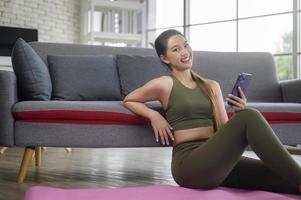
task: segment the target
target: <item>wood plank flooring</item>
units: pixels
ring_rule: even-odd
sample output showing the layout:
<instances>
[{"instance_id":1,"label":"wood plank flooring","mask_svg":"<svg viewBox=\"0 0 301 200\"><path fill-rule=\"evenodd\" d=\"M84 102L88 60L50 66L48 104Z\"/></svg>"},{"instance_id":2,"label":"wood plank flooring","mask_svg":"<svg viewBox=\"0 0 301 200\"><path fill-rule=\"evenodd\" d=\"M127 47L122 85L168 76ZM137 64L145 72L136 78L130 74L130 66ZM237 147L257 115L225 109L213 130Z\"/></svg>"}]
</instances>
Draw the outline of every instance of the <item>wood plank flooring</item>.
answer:
<instances>
[{"instance_id":1,"label":"wood plank flooring","mask_svg":"<svg viewBox=\"0 0 301 200\"><path fill-rule=\"evenodd\" d=\"M0 200L22 200L26 191L30 186L39 185L66 188L108 188L121 187L138 186L154 184L165 184L176 185L171 175L170 169L171 155L172 151L171 147L164 147L162 148L116 148L86 149L74 148L71 153L67 153L64 148L47 148L42 154L42 167L36 167L33 159L25 179L24 184L17 184L16 180L24 149L22 148L8 148L4 154L0 156ZM243 155L256 158L256 155L250 151L246 151ZM296 161L301 164L301 155L293 155Z\"/></svg>"},{"instance_id":2,"label":"wood plank flooring","mask_svg":"<svg viewBox=\"0 0 301 200\"><path fill-rule=\"evenodd\" d=\"M64 148L47 148L42 154L42 167L36 167L33 159L23 184L17 184L16 180L23 153L24 148L8 148L4 154L0 156L0 200L22 200L26 191L30 186L39 185L67 188L91 188L102 187L106 188L147 185L154 184L167 184L176 185L171 175L170 171L171 153L172 149L168 146L163 148L115 148L87 149L75 148L71 153L67 153Z\"/></svg>"}]
</instances>

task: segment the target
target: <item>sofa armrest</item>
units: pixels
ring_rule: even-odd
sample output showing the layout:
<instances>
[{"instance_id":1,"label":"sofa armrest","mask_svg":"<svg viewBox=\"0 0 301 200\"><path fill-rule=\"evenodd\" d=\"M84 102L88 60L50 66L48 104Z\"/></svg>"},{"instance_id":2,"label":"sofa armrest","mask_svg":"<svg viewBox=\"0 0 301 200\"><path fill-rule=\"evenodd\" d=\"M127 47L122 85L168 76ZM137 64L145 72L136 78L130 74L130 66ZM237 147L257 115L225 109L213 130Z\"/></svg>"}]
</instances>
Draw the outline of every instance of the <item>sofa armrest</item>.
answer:
<instances>
[{"instance_id":1,"label":"sofa armrest","mask_svg":"<svg viewBox=\"0 0 301 200\"><path fill-rule=\"evenodd\" d=\"M300 94L301 86L301 79L293 79L295 80L291 80L281 81L280 83L282 95L283 102L290 102L297 103L301 103L301 92Z\"/></svg>"},{"instance_id":2,"label":"sofa armrest","mask_svg":"<svg viewBox=\"0 0 301 200\"><path fill-rule=\"evenodd\" d=\"M11 111L12 110L12 106L17 102L17 90L16 77L14 73L15 72L9 71L0 70L0 124L0 146L13 146L14 144L14 118Z\"/></svg>"}]
</instances>

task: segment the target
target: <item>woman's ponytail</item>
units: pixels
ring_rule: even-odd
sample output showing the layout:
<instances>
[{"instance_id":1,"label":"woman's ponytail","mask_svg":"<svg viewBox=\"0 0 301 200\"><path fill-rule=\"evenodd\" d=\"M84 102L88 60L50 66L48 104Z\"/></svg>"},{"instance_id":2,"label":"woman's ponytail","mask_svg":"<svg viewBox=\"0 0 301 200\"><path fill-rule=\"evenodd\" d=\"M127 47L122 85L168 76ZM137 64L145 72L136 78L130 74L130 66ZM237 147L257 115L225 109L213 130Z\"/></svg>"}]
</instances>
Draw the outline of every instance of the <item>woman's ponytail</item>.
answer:
<instances>
[{"instance_id":1,"label":"woman's ponytail","mask_svg":"<svg viewBox=\"0 0 301 200\"><path fill-rule=\"evenodd\" d=\"M198 86L202 89L209 98L212 104L212 107L214 127L215 131L219 130L222 126L223 125L222 122L221 117L217 114L219 113L217 108L216 106L218 102L217 100L217 96L208 82L208 80L198 74L192 70L191 69L191 74L193 78L196 82Z\"/></svg>"}]
</instances>

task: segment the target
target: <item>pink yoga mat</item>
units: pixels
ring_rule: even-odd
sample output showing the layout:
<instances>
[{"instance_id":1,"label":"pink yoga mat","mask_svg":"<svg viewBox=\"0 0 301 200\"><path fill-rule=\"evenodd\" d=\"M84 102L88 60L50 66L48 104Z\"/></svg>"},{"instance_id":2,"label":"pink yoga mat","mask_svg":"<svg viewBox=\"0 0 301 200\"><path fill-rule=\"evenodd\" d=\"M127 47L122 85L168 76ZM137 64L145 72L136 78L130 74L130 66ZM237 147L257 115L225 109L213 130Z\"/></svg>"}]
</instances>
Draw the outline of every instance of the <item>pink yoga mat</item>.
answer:
<instances>
[{"instance_id":1,"label":"pink yoga mat","mask_svg":"<svg viewBox=\"0 0 301 200\"><path fill-rule=\"evenodd\" d=\"M150 186L120 188L109 188L87 189L63 189L39 186L33 186L26 192L24 200L294 200L301 199L301 195L296 195L282 194L263 191L256 191L236 189L221 187L211 190L189 189L176 186L166 185L152 185Z\"/></svg>"}]
</instances>

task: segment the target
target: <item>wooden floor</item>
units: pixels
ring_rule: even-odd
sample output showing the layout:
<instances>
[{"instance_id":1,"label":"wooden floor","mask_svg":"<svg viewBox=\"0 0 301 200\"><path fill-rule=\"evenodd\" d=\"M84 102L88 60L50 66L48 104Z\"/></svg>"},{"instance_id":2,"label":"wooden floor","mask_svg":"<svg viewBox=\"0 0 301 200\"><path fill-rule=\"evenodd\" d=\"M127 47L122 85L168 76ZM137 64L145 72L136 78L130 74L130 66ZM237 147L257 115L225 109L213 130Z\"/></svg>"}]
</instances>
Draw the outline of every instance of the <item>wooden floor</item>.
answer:
<instances>
[{"instance_id":1,"label":"wooden floor","mask_svg":"<svg viewBox=\"0 0 301 200\"><path fill-rule=\"evenodd\" d=\"M0 200L22 200L26 191L30 186L39 185L67 188L88 188L103 187L107 188L133 186L137 186L155 184L167 184L176 185L172 178L170 171L171 153L172 150L169 146L164 148L113 148L91 149L73 149L72 153L67 153L64 148L47 148L42 154L42 166L36 168L33 160L23 184L17 184L16 180L23 153L23 148L10 148L2 155L0 155Z\"/></svg>"},{"instance_id":2,"label":"wooden floor","mask_svg":"<svg viewBox=\"0 0 301 200\"><path fill-rule=\"evenodd\" d=\"M67 153L64 148L48 148L43 152L42 163L42 167L35 167L33 159L25 180L23 184L17 184L16 181L20 163L23 155L23 148L10 148L2 155L0 155L0 200L22 200L26 191L30 186L37 185L50 186L64 188L94 188L98 187L107 188L119 187L138 186L154 184L165 184L176 185L171 175L170 170L171 154L172 150L169 146L164 148L123 148L89 149L73 149L72 153ZM247 151L244 155L257 158L253 152ZM301 156L293 156L297 162L301 164Z\"/></svg>"}]
</instances>

